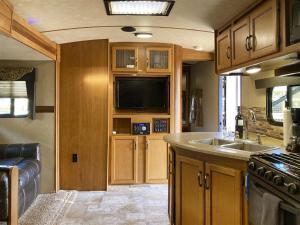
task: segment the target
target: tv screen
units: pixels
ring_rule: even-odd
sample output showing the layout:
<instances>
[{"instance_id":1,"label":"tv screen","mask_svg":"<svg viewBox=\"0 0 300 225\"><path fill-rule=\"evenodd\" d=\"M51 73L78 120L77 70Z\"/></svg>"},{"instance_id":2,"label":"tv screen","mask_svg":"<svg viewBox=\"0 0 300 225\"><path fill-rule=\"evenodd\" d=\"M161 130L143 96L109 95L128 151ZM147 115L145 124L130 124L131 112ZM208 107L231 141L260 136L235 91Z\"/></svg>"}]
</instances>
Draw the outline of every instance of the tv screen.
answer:
<instances>
[{"instance_id":1,"label":"tv screen","mask_svg":"<svg viewBox=\"0 0 300 225\"><path fill-rule=\"evenodd\" d=\"M116 108L119 109L149 110L168 111L169 93L169 82L167 77L154 78L142 77L129 78L127 77L116 77Z\"/></svg>"}]
</instances>

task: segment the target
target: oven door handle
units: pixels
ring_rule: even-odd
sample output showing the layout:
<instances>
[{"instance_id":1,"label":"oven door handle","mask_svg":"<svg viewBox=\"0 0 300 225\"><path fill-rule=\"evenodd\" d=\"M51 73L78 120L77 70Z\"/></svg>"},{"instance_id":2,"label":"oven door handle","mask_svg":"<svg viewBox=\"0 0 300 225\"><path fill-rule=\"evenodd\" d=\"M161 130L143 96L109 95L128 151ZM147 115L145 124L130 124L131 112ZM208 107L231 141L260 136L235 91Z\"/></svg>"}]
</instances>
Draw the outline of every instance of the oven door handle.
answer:
<instances>
[{"instance_id":1,"label":"oven door handle","mask_svg":"<svg viewBox=\"0 0 300 225\"><path fill-rule=\"evenodd\" d=\"M300 215L300 209L298 208L296 208L284 202L281 202L280 205L280 209L281 209L287 212L291 213L295 215Z\"/></svg>"}]
</instances>

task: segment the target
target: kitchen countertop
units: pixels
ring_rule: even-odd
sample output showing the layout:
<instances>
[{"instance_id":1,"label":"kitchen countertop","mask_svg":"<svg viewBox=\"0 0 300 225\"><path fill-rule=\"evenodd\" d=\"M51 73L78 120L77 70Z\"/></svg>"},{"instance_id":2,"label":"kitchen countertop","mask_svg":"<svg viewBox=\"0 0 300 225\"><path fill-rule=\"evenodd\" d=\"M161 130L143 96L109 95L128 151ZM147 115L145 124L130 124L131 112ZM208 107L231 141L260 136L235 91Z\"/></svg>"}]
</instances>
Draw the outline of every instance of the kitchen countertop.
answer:
<instances>
[{"instance_id":1,"label":"kitchen countertop","mask_svg":"<svg viewBox=\"0 0 300 225\"><path fill-rule=\"evenodd\" d=\"M230 140L234 140L234 137L224 137L221 132L188 132L184 133L172 134L164 136L164 140L172 146L196 152L213 155L223 157L241 160L248 161L251 155L259 153L260 152L249 152L241 150L232 149L223 147L199 143L191 143L191 141L196 140L214 138ZM262 144L269 146L276 147L276 149L268 152L278 153L285 152L284 147L282 142L283 141L268 137L262 137ZM255 140L256 135L251 133L250 132L249 137L250 140Z\"/></svg>"}]
</instances>

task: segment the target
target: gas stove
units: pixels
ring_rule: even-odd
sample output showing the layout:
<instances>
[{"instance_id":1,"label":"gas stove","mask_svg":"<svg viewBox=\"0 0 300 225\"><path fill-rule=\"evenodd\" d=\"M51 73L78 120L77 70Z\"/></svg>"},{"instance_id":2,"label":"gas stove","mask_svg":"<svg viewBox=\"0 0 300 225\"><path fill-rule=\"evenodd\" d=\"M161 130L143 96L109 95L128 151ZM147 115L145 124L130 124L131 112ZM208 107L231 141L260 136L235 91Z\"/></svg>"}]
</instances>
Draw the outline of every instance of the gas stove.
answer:
<instances>
[{"instance_id":1,"label":"gas stove","mask_svg":"<svg viewBox=\"0 0 300 225\"><path fill-rule=\"evenodd\" d=\"M251 156L248 166L248 170L251 175L266 183L278 191L282 193L299 202L300 202L300 153L296 153L284 154L283 153L279 154L273 153L275 154L263 154L255 155Z\"/></svg>"}]
</instances>

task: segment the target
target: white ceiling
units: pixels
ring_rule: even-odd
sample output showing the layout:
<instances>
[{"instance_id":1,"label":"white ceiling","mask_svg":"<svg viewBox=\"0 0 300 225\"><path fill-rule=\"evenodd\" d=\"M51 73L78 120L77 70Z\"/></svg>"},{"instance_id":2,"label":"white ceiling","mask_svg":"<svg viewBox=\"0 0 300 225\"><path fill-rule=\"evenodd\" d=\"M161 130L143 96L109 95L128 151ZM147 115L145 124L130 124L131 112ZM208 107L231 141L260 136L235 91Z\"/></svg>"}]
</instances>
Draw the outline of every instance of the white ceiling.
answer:
<instances>
[{"instance_id":1,"label":"white ceiling","mask_svg":"<svg viewBox=\"0 0 300 225\"><path fill-rule=\"evenodd\" d=\"M47 60L52 60L27 46L13 39L0 34L0 60L26 60L30 61Z\"/></svg>"},{"instance_id":2,"label":"white ceiling","mask_svg":"<svg viewBox=\"0 0 300 225\"><path fill-rule=\"evenodd\" d=\"M254 2L256 0L177 0L169 17L137 16L107 16L104 7L103 0L53 0L49 1L43 0L11 0L17 13L27 20L35 23L34 25L39 31L43 32L52 40L58 43L63 43L86 40L97 39L108 39L112 42L141 41L146 41L137 38L130 34L120 31L120 27L128 25L137 26L137 31L145 31L153 33L153 38L145 40L151 42L164 42L178 44L188 48L193 48L193 46L199 46L205 51L214 51L214 37L213 30L217 28Z\"/></svg>"}]
</instances>

